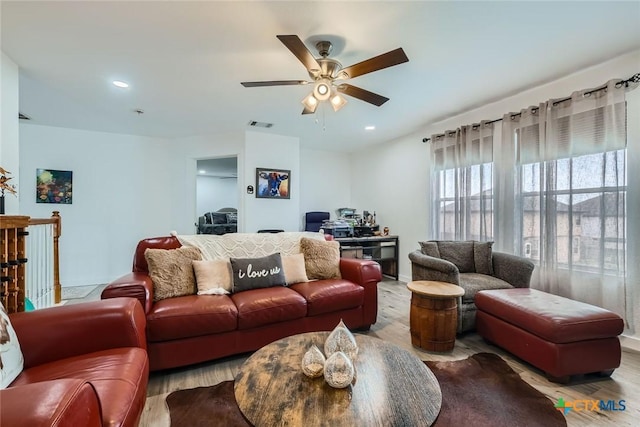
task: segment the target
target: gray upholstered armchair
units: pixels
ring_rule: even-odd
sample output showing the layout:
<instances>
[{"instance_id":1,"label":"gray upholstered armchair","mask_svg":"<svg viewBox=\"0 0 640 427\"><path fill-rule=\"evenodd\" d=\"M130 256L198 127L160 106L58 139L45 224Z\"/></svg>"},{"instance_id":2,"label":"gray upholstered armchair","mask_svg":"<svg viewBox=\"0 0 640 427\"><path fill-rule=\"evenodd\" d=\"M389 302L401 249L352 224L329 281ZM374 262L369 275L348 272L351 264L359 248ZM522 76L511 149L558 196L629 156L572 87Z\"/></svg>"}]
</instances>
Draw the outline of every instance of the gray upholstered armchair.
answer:
<instances>
[{"instance_id":1,"label":"gray upholstered armchair","mask_svg":"<svg viewBox=\"0 0 640 427\"><path fill-rule=\"evenodd\" d=\"M492 242L464 241L420 241L421 249L408 254L412 265L412 280L429 280L446 282L456 284L464 289L465 293L458 305L458 333L475 329L476 307L474 303L475 294L479 291L489 289L503 289L516 287L520 288L529 287L534 265L530 260L518 256L492 251Z\"/></svg>"}]
</instances>

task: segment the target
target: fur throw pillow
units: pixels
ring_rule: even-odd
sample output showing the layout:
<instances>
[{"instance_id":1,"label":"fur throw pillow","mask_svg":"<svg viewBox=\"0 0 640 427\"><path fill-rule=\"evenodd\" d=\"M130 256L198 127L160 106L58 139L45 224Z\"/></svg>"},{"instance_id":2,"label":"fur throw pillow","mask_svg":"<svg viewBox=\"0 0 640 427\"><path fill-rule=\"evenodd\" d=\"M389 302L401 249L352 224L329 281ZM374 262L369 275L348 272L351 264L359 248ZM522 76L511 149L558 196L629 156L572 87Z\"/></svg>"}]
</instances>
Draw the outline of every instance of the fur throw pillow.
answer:
<instances>
[{"instance_id":1,"label":"fur throw pillow","mask_svg":"<svg viewBox=\"0 0 640 427\"><path fill-rule=\"evenodd\" d=\"M309 279L328 279L341 278L340 265L340 244L336 241L324 241L302 237L300 240L300 248L305 260L305 267L307 275Z\"/></svg>"},{"instance_id":2,"label":"fur throw pillow","mask_svg":"<svg viewBox=\"0 0 640 427\"><path fill-rule=\"evenodd\" d=\"M198 248L186 247L182 247L177 249L147 249L144 254L148 265L149 273L154 285L154 301L157 301L168 298L196 294L196 285L192 261L197 260L201 260L201 253Z\"/></svg>"}]
</instances>

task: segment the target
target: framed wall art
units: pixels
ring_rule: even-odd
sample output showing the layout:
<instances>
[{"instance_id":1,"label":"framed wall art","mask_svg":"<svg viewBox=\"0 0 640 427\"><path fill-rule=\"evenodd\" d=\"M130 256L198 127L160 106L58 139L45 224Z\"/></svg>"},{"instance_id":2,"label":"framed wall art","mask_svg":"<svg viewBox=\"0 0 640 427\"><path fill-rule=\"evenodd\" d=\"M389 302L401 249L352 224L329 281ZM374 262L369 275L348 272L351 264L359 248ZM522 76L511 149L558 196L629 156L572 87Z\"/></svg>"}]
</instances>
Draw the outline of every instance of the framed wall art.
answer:
<instances>
[{"instance_id":1,"label":"framed wall art","mask_svg":"<svg viewBox=\"0 0 640 427\"><path fill-rule=\"evenodd\" d=\"M73 171L68 171L45 169L37 169L36 190L36 203L71 204L72 204L72 181Z\"/></svg>"},{"instance_id":2,"label":"framed wall art","mask_svg":"<svg viewBox=\"0 0 640 427\"><path fill-rule=\"evenodd\" d=\"M262 168L256 168L256 198L285 199L290 199L290 187L291 183L290 170Z\"/></svg>"}]
</instances>

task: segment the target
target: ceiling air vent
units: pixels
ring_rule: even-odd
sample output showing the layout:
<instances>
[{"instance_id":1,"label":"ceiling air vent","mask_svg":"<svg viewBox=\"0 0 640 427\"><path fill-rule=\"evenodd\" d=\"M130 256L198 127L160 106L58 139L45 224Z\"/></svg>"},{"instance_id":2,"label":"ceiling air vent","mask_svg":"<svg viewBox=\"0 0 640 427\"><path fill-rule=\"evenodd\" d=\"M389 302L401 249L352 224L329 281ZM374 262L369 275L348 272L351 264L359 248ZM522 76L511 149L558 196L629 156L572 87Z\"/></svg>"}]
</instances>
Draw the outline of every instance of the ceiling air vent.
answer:
<instances>
[{"instance_id":1,"label":"ceiling air vent","mask_svg":"<svg viewBox=\"0 0 640 427\"><path fill-rule=\"evenodd\" d=\"M22 120L31 120L31 118L19 112L19 119Z\"/></svg>"},{"instance_id":2,"label":"ceiling air vent","mask_svg":"<svg viewBox=\"0 0 640 427\"><path fill-rule=\"evenodd\" d=\"M249 126L256 127L270 128L274 125L272 123L268 123L255 121L249 121L248 124Z\"/></svg>"}]
</instances>

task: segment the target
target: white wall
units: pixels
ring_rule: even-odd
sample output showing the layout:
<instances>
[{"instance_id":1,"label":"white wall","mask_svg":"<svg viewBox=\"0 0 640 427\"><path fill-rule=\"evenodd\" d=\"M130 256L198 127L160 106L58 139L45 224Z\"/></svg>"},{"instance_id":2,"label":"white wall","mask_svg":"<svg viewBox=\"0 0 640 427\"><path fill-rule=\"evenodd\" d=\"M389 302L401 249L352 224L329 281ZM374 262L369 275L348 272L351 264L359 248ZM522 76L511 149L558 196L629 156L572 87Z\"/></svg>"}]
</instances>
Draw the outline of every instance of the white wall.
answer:
<instances>
[{"instance_id":1,"label":"white wall","mask_svg":"<svg viewBox=\"0 0 640 427\"><path fill-rule=\"evenodd\" d=\"M428 171L426 167L427 157L427 147L414 137L401 139L388 144L383 144L374 149L352 154L351 180L352 184L352 205L360 212L365 209L376 212L376 219L381 228L388 227L390 235L399 235L399 280L410 281L410 265L408 261L408 253L416 249L418 240L426 240L427 232L427 223Z\"/></svg>"},{"instance_id":2,"label":"white wall","mask_svg":"<svg viewBox=\"0 0 640 427\"><path fill-rule=\"evenodd\" d=\"M446 120L428 125L409 135L377 146L352 156L352 187L353 203L359 208L376 209L379 224L389 226L392 234L398 234L400 241L400 280L410 280L411 271L408 253L418 248L418 241L429 238L428 226L431 214L427 211L427 198L430 194L428 154L428 145L421 142L424 137L463 125L478 122L484 119L497 119L507 112L516 111L549 99L567 96L574 91L601 85L611 79L628 77L638 72L640 61L640 51L636 51L544 85L526 91ZM368 179L360 179L366 175Z\"/></svg>"},{"instance_id":3,"label":"white wall","mask_svg":"<svg viewBox=\"0 0 640 427\"><path fill-rule=\"evenodd\" d=\"M62 235L60 239L60 279L63 286L71 286L106 283L131 270L134 247L141 238L169 234L171 221L171 207L179 198L172 189L172 176L166 171L171 171L172 158L168 142L162 139L103 133L25 124L20 125L20 170L21 186L20 213L36 218L49 218L53 210L59 210L62 217ZM71 205L35 203L36 168L73 171L73 201Z\"/></svg>"},{"instance_id":4,"label":"white wall","mask_svg":"<svg viewBox=\"0 0 640 427\"><path fill-rule=\"evenodd\" d=\"M5 192L5 213L13 215L19 214L19 198L22 193L19 176L19 122L18 117L19 93L18 89L19 85L19 81L18 66L7 56L0 51L0 166L12 173L12 179L11 184L15 185L18 192L18 198Z\"/></svg>"},{"instance_id":5,"label":"white wall","mask_svg":"<svg viewBox=\"0 0 640 427\"><path fill-rule=\"evenodd\" d=\"M243 195L244 205L243 209L252 214L245 215L244 232L255 232L261 229L281 229L287 231L298 231L300 227L301 173L300 168L300 155L299 138L247 131L245 143L245 158L244 169L239 168L239 178L242 174L245 185L239 184L244 190L248 184L256 187L255 177L256 167L264 168L283 169L291 171L289 184L290 194L290 199L274 199L256 198L256 194L247 194L245 190Z\"/></svg>"},{"instance_id":6,"label":"white wall","mask_svg":"<svg viewBox=\"0 0 640 427\"><path fill-rule=\"evenodd\" d=\"M349 154L321 150L301 149L300 154L300 209L301 217L300 230L304 230L304 213L312 211L328 211L332 220L337 217L337 208L351 207L351 173L350 158Z\"/></svg>"},{"instance_id":7,"label":"white wall","mask_svg":"<svg viewBox=\"0 0 640 427\"><path fill-rule=\"evenodd\" d=\"M197 204L196 211L199 217L207 212L211 212L216 211L221 208L230 207L238 209L238 182L237 178L223 178L207 176L197 176L196 181L196 198Z\"/></svg>"}]
</instances>

